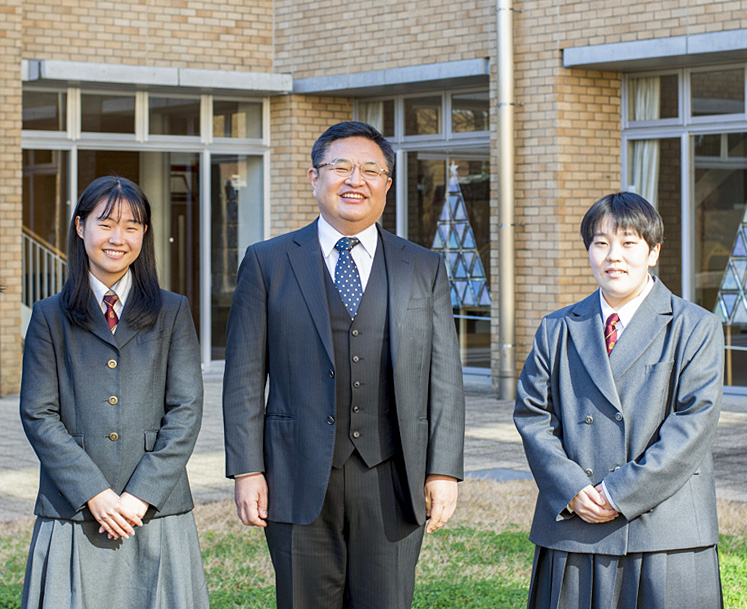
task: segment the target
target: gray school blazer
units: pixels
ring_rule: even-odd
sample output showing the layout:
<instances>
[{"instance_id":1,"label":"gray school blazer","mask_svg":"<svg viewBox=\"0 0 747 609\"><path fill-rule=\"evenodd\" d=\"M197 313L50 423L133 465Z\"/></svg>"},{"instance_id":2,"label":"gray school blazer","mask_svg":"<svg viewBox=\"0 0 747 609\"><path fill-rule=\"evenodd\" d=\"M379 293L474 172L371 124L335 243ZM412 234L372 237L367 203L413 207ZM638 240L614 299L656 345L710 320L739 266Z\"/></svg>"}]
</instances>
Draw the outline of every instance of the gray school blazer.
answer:
<instances>
[{"instance_id":1,"label":"gray school blazer","mask_svg":"<svg viewBox=\"0 0 747 609\"><path fill-rule=\"evenodd\" d=\"M193 506L185 465L192 452L201 423L203 391L198 342L186 298L162 290L163 307L153 327L136 331L122 318L113 336L93 295L89 305L93 328L89 331L71 323L60 306L59 294L35 303L26 337L23 364L20 410L25 432L40 461L40 486L35 508L37 516L81 521L94 519L85 504L90 498L110 487L118 494L127 491L151 505L145 517L158 517L189 511Z\"/></svg>"},{"instance_id":2,"label":"gray school blazer","mask_svg":"<svg viewBox=\"0 0 747 609\"><path fill-rule=\"evenodd\" d=\"M518 383L514 420L524 442L525 451L540 491L530 537L535 544L557 550L618 555L709 546L718 542L715 488L711 447L719 416L723 379L723 331L717 318L702 308L676 297L657 279L654 288L641 305L608 358L605 347L598 292L543 319ZM603 481L622 515L607 524L590 524L565 510L568 503L585 486Z\"/></svg>"}]
</instances>

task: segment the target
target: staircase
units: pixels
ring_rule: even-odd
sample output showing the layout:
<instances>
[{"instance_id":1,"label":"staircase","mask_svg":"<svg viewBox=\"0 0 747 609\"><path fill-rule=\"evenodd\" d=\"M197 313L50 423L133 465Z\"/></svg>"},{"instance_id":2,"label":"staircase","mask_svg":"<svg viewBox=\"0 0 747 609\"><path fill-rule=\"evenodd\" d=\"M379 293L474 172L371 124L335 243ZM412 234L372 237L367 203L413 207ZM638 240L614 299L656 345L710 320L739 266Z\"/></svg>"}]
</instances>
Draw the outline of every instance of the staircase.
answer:
<instances>
[{"instance_id":1,"label":"staircase","mask_svg":"<svg viewBox=\"0 0 747 609\"><path fill-rule=\"evenodd\" d=\"M65 281L67 273L67 259L66 254L56 248L24 226L22 240L22 290L21 335L25 338L26 331L30 318L33 304L37 301L55 294L60 291Z\"/></svg>"}]
</instances>

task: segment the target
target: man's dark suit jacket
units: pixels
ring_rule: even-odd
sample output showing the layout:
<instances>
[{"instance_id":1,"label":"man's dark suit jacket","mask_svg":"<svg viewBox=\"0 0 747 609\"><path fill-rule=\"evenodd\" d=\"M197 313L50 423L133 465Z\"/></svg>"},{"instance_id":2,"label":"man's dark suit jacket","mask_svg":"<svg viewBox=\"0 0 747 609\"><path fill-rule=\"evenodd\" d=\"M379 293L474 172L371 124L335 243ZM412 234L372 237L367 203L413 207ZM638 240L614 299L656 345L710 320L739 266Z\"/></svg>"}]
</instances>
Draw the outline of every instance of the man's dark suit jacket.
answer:
<instances>
[{"instance_id":1,"label":"man's dark suit jacket","mask_svg":"<svg viewBox=\"0 0 747 609\"><path fill-rule=\"evenodd\" d=\"M249 247L239 270L238 283L228 321L226 363L223 394L227 476L263 471L269 486L269 520L297 524L313 523L322 508L332 464L335 435L335 367L324 273L328 272L323 261L316 221L302 229ZM464 406L461 368L445 267L439 255L380 229L388 277L390 344L399 432L411 503L418 525L425 521L424 480L429 473L463 478ZM265 385L269 374L269 396L265 397Z\"/></svg>"}]
</instances>

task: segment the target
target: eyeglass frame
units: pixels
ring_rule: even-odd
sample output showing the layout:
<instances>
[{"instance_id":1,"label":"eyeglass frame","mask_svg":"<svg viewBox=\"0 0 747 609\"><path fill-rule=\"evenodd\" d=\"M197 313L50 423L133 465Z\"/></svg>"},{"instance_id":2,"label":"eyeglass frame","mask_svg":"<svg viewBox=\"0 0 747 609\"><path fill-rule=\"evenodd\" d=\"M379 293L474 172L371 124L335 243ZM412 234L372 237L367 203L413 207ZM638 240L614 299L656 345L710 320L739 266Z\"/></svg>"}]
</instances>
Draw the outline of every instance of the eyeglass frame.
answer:
<instances>
[{"instance_id":1,"label":"eyeglass frame","mask_svg":"<svg viewBox=\"0 0 747 609\"><path fill-rule=\"evenodd\" d=\"M353 163L347 159L341 158L337 158L332 161L311 166L317 170L326 166L330 166L336 173L342 177L345 174L340 174L334 166L338 161L345 161L351 163L352 166L349 173L344 176L348 177L352 175L356 167L358 167L362 177L366 179L361 167L365 164L375 164L379 167L380 173L375 177L379 178L382 174L391 179L391 173L387 170L383 169L377 161L366 161L362 163ZM368 179L374 179L373 177Z\"/></svg>"}]
</instances>

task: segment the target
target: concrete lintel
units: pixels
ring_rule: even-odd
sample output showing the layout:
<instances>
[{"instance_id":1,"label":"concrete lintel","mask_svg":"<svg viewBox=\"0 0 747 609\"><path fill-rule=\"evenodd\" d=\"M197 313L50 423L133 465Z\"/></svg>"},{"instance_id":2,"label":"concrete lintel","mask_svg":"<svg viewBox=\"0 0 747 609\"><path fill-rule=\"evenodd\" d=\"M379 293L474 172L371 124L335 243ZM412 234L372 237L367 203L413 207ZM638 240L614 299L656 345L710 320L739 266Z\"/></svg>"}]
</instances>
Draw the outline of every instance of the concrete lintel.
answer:
<instances>
[{"instance_id":1,"label":"concrete lintel","mask_svg":"<svg viewBox=\"0 0 747 609\"><path fill-rule=\"evenodd\" d=\"M293 84L293 93L342 96L352 96L373 95L387 93L396 93L463 85L482 84L486 82L489 76L489 61L485 58L472 59L415 66L410 66L339 75L317 77L295 80Z\"/></svg>"},{"instance_id":2,"label":"concrete lintel","mask_svg":"<svg viewBox=\"0 0 747 609\"><path fill-rule=\"evenodd\" d=\"M673 37L569 48L563 49L563 66L567 68L576 68L594 70L627 72L645 69L690 66L727 61L740 61L747 58L747 29Z\"/></svg>"},{"instance_id":3,"label":"concrete lintel","mask_svg":"<svg viewBox=\"0 0 747 609\"><path fill-rule=\"evenodd\" d=\"M261 95L288 93L292 90L292 77L288 74L225 71L221 70L203 70L168 67L144 66L51 60L22 60L22 78L25 82L81 84L123 87L139 86L137 87L190 90L250 93Z\"/></svg>"}]
</instances>

